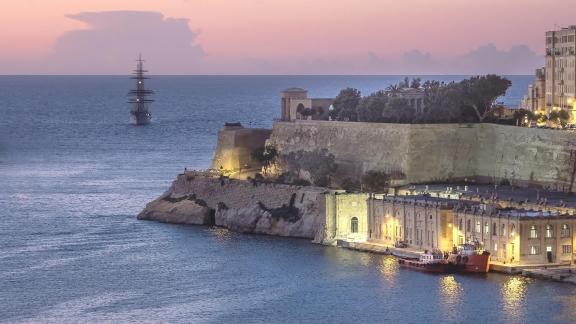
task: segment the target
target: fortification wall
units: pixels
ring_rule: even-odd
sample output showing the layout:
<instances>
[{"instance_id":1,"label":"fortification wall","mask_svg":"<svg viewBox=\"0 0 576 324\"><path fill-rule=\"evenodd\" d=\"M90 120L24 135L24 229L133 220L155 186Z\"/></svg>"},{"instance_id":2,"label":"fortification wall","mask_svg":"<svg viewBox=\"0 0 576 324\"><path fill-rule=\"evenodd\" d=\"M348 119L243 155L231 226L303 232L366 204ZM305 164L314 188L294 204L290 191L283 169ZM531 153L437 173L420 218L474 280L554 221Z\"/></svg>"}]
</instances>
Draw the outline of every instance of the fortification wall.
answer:
<instances>
[{"instance_id":1,"label":"fortification wall","mask_svg":"<svg viewBox=\"0 0 576 324\"><path fill-rule=\"evenodd\" d=\"M254 168L259 166L259 162L254 160L251 155L254 150L258 148L264 147L265 142L270 136L271 130L267 129L260 129L244 128L240 126L226 126L219 130L217 144L215 149L211 168L220 170L221 169L231 171L238 170L247 166Z\"/></svg>"},{"instance_id":2,"label":"fortification wall","mask_svg":"<svg viewBox=\"0 0 576 324\"><path fill-rule=\"evenodd\" d=\"M569 190L576 158L576 134L571 132L545 129L536 129L490 124L394 124L311 121L299 121L295 122L275 122L270 140L282 154L300 150L309 151L325 148L335 155L339 168L339 177L359 177L368 170L399 171L406 175L404 183L417 183L441 181L476 180L482 182L506 179L511 182L522 185L541 185L551 189Z\"/></svg>"}]
</instances>

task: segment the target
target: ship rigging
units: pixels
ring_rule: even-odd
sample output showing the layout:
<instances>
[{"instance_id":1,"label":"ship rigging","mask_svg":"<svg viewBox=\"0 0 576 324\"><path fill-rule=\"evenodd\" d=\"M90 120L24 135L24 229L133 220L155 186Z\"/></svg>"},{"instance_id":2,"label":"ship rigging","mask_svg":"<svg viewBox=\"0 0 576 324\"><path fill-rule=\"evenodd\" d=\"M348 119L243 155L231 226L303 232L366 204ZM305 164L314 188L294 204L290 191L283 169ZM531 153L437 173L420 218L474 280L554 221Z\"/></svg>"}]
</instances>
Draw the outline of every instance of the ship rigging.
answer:
<instances>
[{"instance_id":1,"label":"ship rigging","mask_svg":"<svg viewBox=\"0 0 576 324\"><path fill-rule=\"evenodd\" d=\"M153 101L150 97L154 92L145 88L145 79L150 79L144 75L149 71L143 69L143 61L141 55L139 55L136 68L133 72L133 76L131 78L136 81L136 88L130 91L128 95L132 97L127 101L133 106L130 112L131 116L131 121L136 125L145 125L149 123L151 119L151 114L149 110L149 106Z\"/></svg>"}]
</instances>

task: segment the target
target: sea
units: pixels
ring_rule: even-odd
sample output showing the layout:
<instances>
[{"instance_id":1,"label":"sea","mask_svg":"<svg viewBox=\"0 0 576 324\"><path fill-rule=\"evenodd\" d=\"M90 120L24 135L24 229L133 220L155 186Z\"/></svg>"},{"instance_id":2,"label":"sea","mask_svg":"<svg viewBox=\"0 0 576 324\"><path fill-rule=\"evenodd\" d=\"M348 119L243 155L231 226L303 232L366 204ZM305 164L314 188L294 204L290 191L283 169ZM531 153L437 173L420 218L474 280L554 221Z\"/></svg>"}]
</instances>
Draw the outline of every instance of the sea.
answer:
<instances>
[{"instance_id":1,"label":"sea","mask_svg":"<svg viewBox=\"0 0 576 324\"><path fill-rule=\"evenodd\" d=\"M142 128L129 124L127 93L133 85L128 76L0 76L0 323L116 323L121 322L254 323L569 323L576 319L576 286L501 274L475 275L431 275L398 268L395 258L311 244L308 240L240 234L217 228L166 224L137 220L136 215L150 201L164 192L178 173L186 168L201 169L209 167L218 130L225 122L239 122L248 127L270 127L274 118L279 118L279 94L282 89L296 86L308 89L310 97L334 97L341 88L354 87L367 94L402 80L404 76L152 76L147 85L155 91L151 124ZM517 106L532 78L528 76L508 76L514 85L501 100L509 106ZM459 80L465 76L432 76L423 78L446 81Z\"/></svg>"}]
</instances>

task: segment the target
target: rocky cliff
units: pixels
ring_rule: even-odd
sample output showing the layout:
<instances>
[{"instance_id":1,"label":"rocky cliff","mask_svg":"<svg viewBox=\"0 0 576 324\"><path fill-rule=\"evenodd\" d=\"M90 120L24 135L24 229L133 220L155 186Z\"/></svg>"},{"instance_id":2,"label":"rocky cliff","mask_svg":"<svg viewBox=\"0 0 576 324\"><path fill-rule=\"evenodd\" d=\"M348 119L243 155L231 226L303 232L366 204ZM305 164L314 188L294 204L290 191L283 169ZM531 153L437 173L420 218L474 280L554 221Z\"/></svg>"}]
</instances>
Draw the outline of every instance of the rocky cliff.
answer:
<instances>
[{"instance_id":1,"label":"rocky cliff","mask_svg":"<svg viewBox=\"0 0 576 324\"><path fill-rule=\"evenodd\" d=\"M322 232L324 226L325 188L295 186L216 178L202 175L192 172L179 175L168 190L159 198L149 203L143 211L138 215L138 219L153 220L162 222L221 226L237 232L263 234L314 239L317 234Z\"/></svg>"}]
</instances>

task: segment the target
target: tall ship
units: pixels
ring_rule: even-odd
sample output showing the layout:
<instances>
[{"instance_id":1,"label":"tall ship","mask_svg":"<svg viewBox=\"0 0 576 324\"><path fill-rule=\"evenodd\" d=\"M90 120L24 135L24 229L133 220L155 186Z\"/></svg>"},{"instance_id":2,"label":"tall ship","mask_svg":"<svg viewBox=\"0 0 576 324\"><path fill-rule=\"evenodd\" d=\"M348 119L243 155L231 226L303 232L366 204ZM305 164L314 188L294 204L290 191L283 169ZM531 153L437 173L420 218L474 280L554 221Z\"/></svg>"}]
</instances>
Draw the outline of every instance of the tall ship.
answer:
<instances>
[{"instance_id":1,"label":"tall ship","mask_svg":"<svg viewBox=\"0 0 576 324\"><path fill-rule=\"evenodd\" d=\"M150 123L151 118L151 114L149 110L149 105L154 101L149 98L154 92L145 88L145 79L150 79L144 75L148 70L144 70L142 57L139 55L136 68L133 72L132 80L133 78L136 82L136 89L130 90L129 95L131 97L128 102L133 105L130 112L131 118L131 122L137 125L145 125Z\"/></svg>"}]
</instances>

